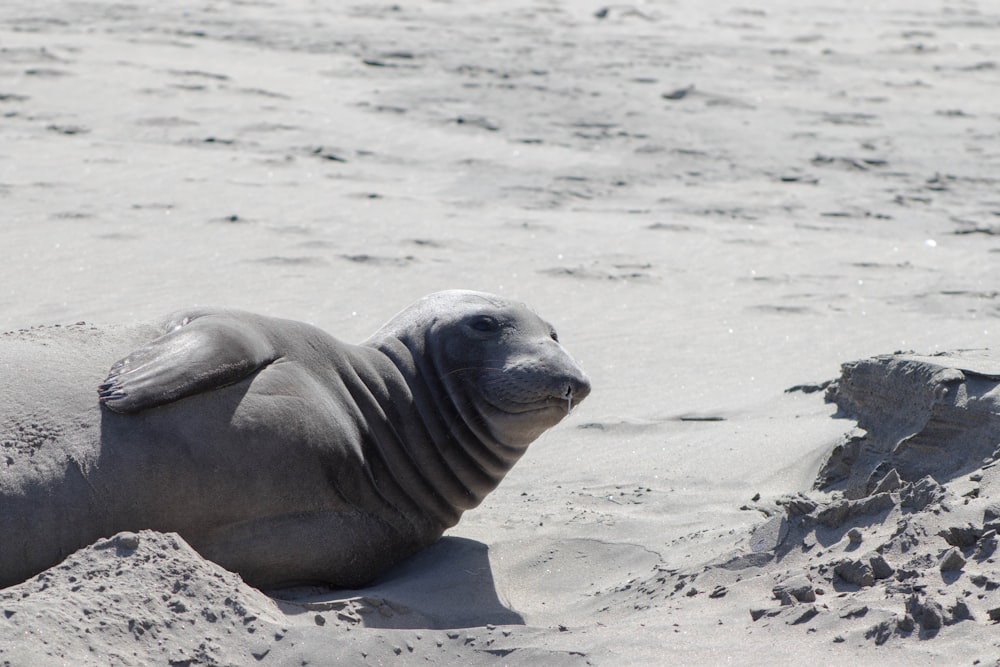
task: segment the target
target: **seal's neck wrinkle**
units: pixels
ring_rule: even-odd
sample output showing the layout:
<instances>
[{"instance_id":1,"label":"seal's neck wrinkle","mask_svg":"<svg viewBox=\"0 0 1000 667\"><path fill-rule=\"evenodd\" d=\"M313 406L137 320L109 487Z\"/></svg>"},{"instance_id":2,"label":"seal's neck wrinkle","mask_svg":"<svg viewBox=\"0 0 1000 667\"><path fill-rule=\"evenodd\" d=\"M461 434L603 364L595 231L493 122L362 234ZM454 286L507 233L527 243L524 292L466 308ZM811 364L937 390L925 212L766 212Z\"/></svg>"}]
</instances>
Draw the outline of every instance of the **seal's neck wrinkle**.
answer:
<instances>
[{"instance_id":1,"label":"seal's neck wrinkle","mask_svg":"<svg viewBox=\"0 0 1000 667\"><path fill-rule=\"evenodd\" d=\"M476 391L470 386L469 375L477 369L455 369L443 359L442 346L430 344L428 332L417 348L411 347L417 372L417 380L439 400L434 413L420 416L426 420L433 420L432 442L437 449L442 472L446 472L459 484L444 491L452 505L462 510L469 509L480 504L484 497L494 489L520 456L504 456L508 448L494 439L478 406L479 397L470 392Z\"/></svg>"},{"instance_id":2,"label":"seal's neck wrinkle","mask_svg":"<svg viewBox=\"0 0 1000 667\"><path fill-rule=\"evenodd\" d=\"M425 433L415 438L401 434L399 446L405 453L407 466L416 471L420 479L407 484L404 475L397 476L397 481L408 495L426 493L428 489L447 505L449 511L440 517L446 527L454 526L463 511L478 506L485 496L494 489L520 456L521 452L505 446L493 438L462 379L461 373L447 372L443 363L427 340L403 340L391 338L378 345L399 370L412 398L413 423L419 423ZM385 458L392 468L390 457Z\"/></svg>"},{"instance_id":3,"label":"seal's neck wrinkle","mask_svg":"<svg viewBox=\"0 0 1000 667\"><path fill-rule=\"evenodd\" d=\"M482 369L474 367L448 370L451 365L442 360L440 349L425 347L429 351L420 357L424 364L423 373L428 382L439 382L457 418L449 424L451 433L463 448L463 452L476 462L475 472L486 474L493 484L483 494L493 490L499 482L524 453L524 448L511 447L498 440L494 435L483 407L483 399L476 387L471 385Z\"/></svg>"}]
</instances>

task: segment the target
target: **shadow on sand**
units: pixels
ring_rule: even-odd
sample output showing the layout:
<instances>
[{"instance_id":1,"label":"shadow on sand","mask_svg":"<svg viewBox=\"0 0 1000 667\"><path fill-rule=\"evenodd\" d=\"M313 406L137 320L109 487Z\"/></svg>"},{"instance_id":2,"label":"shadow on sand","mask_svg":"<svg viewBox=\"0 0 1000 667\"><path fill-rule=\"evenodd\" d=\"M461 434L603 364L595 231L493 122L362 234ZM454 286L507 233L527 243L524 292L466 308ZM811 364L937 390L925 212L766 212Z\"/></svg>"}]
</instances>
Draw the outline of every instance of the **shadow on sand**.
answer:
<instances>
[{"instance_id":1,"label":"shadow on sand","mask_svg":"<svg viewBox=\"0 0 1000 667\"><path fill-rule=\"evenodd\" d=\"M270 592L284 612L291 615L313 612L335 612L339 620L376 628L417 629L441 629L524 624L523 616L505 606L498 597L489 560L489 547L479 541L455 537L444 537L436 543L395 567L370 586L360 589L325 590L316 588L290 589Z\"/></svg>"}]
</instances>

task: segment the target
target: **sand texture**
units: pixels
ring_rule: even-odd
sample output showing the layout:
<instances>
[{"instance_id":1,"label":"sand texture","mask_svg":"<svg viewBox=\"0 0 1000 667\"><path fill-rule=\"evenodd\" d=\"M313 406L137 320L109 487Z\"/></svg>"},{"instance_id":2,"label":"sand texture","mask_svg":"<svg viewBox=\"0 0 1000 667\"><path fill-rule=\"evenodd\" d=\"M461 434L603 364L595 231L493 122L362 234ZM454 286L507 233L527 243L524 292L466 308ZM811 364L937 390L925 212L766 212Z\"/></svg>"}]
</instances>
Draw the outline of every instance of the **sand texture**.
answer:
<instances>
[{"instance_id":1,"label":"sand texture","mask_svg":"<svg viewBox=\"0 0 1000 667\"><path fill-rule=\"evenodd\" d=\"M583 1L355 3L286 0L136 3L6 0L0 14L0 331L79 322L128 325L193 305L238 308L310 322L357 343L415 298L443 288L477 289L523 300L556 325L561 340L589 373L594 391L578 411L536 442L495 492L439 542L363 590L300 589L262 593L199 556L176 535L120 535L86 548L46 573L0 592L0 665L183 665L398 664L547 665L1000 664L1000 569L995 551L1000 527L1000 354L993 352L1000 322L1000 6L981 0L890 0L868 3L673 1L607 5Z\"/></svg>"}]
</instances>

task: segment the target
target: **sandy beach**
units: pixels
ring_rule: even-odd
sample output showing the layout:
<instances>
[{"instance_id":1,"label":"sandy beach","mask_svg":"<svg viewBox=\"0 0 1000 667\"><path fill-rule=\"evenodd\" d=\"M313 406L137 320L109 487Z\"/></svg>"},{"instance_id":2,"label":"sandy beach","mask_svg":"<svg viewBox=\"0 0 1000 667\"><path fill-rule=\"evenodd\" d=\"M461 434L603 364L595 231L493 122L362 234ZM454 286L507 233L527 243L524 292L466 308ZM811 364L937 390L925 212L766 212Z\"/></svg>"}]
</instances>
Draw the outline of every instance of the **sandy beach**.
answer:
<instances>
[{"instance_id":1,"label":"sandy beach","mask_svg":"<svg viewBox=\"0 0 1000 667\"><path fill-rule=\"evenodd\" d=\"M552 322L594 385L588 401L535 444L491 496L438 543L363 590L258 591L200 556L177 536L143 532L132 549L108 538L23 584L0 591L0 662L12 665L174 665L405 664L546 665L1000 664L1000 568L995 561L1000 495L993 473L1000 428L998 332L1000 309L1000 8L977 0L829 4L668 1L610 5L583 1L363 4L301 0L138 3L10 0L0 10L0 332L52 324L137 322L192 306L227 306L310 322L346 341L359 342L410 302L432 291L455 288L482 290L524 301Z\"/></svg>"}]
</instances>

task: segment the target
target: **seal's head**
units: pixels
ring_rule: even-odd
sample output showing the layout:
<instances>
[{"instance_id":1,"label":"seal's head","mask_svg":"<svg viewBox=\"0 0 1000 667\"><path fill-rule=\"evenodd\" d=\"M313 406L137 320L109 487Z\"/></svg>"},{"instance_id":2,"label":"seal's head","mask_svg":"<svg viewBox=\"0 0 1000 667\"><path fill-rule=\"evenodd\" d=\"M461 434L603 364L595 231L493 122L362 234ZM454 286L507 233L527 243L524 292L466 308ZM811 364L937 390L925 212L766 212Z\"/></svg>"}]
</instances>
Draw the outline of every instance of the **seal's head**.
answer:
<instances>
[{"instance_id":1,"label":"seal's head","mask_svg":"<svg viewBox=\"0 0 1000 667\"><path fill-rule=\"evenodd\" d=\"M400 313L375 334L367 343L382 348L391 346L390 341L400 341L412 355L415 374L430 387L441 387L466 423L485 440L493 440L509 447L524 447L562 419L590 393L590 383L585 373L560 344L554 328L523 304L482 292L452 290L432 294L418 301Z\"/></svg>"}]
</instances>

